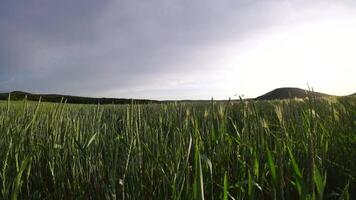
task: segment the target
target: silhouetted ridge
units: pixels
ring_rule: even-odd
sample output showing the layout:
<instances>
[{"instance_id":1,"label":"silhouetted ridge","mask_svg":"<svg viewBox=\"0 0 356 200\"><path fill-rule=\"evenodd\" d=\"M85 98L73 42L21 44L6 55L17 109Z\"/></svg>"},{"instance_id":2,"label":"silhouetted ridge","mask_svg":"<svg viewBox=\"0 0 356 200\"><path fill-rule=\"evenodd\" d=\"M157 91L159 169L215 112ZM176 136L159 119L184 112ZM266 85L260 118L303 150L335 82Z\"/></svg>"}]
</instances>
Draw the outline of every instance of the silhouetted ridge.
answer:
<instances>
[{"instance_id":1,"label":"silhouetted ridge","mask_svg":"<svg viewBox=\"0 0 356 200\"><path fill-rule=\"evenodd\" d=\"M288 87L284 87L286 88L278 88L267 93L263 95L256 98L254 99L259 100L268 100L279 99L298 98L304 98L308 97L308 93L310 93L310 91L298 88ZM323 97L330 96L330 95L322 93L316 92L312 92L312 95L316 97Z\"/></svg>"},{"instance_id":2,"label":"silhouetted ridge","mask_svg":"<svg viewBox=\"0 0 356 200\"><path fill-rule=\"evenodd\" d=\"M135 99L113 98L101 98L83 97L66 95L50 94L35 94L19 91L14 91L10 93L1 93L0 94L0 100L7 100L9 96L9 94L11 94L11 100L22 100L26 98L31 101L39 101L40 97L43 102L62 102L66 101L67 103L84 104L99 104L97 103L104 104L128 104L132 102L137 103L143 104L150 103L155 103L159 101L157 101L144 99Z\"/></svg>"}]
</instances>

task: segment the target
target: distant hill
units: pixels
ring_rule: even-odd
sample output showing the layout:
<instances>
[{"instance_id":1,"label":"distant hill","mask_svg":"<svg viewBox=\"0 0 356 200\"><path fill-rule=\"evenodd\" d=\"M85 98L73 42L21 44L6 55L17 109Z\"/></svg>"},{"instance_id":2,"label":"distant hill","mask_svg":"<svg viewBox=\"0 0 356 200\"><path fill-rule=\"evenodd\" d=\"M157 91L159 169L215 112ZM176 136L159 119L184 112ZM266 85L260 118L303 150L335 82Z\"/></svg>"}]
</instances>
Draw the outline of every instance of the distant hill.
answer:
<instances>
[{"instance_id":1,"label":"distant hill","mask_svg":"<svg viewBox=\"0 0 356 200\"><path fill-rule=\"evenodd\" d=\"M158 101L143 99L135 99L113 98L99 98L83 97L66 95L50 94L35 94L19 91L14 91L10 93L11 95L11 100L22 100L26 98L27 96L27 100L33 101L37 101L41 98L43 102L61 102L62 99L66 101L67 103L84 104L99 104L97 103L104 104L128 104L132 102L143 104L152 103L158 103ZM0 100L7 100L9 96L9 93L0 93Z\"/></svg>"},{"instance_id":2,"label":"distant hill","mask_svg":"<svg viewBox=\"0 0 356 200\"><path fill-rule=\"evenodd\" d=\"M100 98L84 97L67 95L51 94L36 94L20 91L14 91L10 93L0 93L0 100L7 100L11 93L11 100L22 100L26 98L31 101L39 101L40 97L43 102L60 102L65 100L67 103L80 104L128 104L132 102L140 104L157 103L163 103L176 102L175 100L171 100L161 101L145 99L136 99L114 98ZM248 100L272 100L277 99L300 98L306 98L309 91L304 89L289 87L275 89L265 94L253 99ZM188 102L192 103L205 102L209 102L212 100L180 100L180 102ZM326 94L317 92L313 92L314 97L324 97L333 96ZM219 100L219 102L225 102L229 100ZM349 95L350 96L356 96L356 93Z\"/></svg>"},{"instance_id":3,"label":"distant hill","mask_svg":"<svg viewBox=\"0 0 356 200\"><path fill-rule=\"evenodd\" d=\"M279 99L298 98L304 98L308 97L308 95L309 91L303 89L290 87L286 87L284 88L278 88L267 93L256 98L254 99L257 100L268 100ZM323 97L332 96L327 94L317 92L313 92L313 96L318 97Z\"/></svg>"}]
</instances>

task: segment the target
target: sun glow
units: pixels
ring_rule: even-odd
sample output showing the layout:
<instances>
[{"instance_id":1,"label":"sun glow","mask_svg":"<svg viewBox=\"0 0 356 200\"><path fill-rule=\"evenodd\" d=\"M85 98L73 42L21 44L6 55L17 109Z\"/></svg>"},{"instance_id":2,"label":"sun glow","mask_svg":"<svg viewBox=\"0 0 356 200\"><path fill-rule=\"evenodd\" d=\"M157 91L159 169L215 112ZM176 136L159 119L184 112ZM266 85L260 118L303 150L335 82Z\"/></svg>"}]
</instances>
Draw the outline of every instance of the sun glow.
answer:
<instances>
[{"instance_id":1,"label":"sun glow","mask_svg":"<svg viewBox=\"0 0 356 200\"><path fill-rule=\"evenodd\" d=\"M306 88L308 84L313 87L318 91L339 95L344 95L355 92L356 80L356 58L355 54L356 50L356 20L343 21L313 22L301 24L294 27L289 27L279 32L269 31L254 37L242 44L235 44L239 46L238 55L234 55L230 54L226 59L225 63L240 78L230 79L236 85L243 84L255 85L258 88L248 91L244 91L247 96L254 96L260 94L274 88L284 86L294 86ZM244 50L241 50L241 45Z\"/></svg>"}]
</instances>

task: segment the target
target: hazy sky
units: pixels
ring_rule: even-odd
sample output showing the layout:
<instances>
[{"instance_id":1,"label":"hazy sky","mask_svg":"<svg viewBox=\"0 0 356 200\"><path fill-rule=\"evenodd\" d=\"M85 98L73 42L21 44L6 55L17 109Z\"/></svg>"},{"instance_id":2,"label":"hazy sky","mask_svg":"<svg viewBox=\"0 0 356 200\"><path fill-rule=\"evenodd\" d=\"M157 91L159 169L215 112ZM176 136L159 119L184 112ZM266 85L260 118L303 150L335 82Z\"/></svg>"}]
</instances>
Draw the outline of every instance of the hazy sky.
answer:
<instances>
[{"instance_id":1,"label":"hazy sky","mask_svg":"<svg viewBox=\"0 0 356 200\"><path fill-rule=\"evenodd\" d=\"M41 93L55 93L93 96L165 99L208 99L212 97L224 99L238 95L254 97L277 87L287 86L307 88L307 83L317 91L340 95L344 95L356 92L356 1L322 1L298 0L294 1L218 0L61 0L54 1L41 0L0 0L0 91L19 90Z\"/></svg>"}]
</instances>

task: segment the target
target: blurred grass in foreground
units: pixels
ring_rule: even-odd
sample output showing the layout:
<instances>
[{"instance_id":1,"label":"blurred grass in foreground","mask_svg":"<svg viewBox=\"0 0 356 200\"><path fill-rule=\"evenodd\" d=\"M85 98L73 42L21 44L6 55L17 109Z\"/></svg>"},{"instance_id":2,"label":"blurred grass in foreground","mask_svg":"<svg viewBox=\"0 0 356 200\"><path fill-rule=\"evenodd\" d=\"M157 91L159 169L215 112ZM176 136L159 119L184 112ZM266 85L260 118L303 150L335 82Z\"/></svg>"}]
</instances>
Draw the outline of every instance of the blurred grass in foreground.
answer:
<instances>
[{"instance_id":1,"label":"blurred grass in foreground","mask_svg":"<svg viewBox=\"0 0 356 200\"><path fill-rule=\"evenodd\" d=\"M351 199L356 197L356 97L344 97L329 99L316 99L312 98L305 100L256 101L194 103L176 103L137 105L79 105L60 103L49 103L18 101L0 102L0 199L287 199Z\"/></svg>"}]
</instances>

